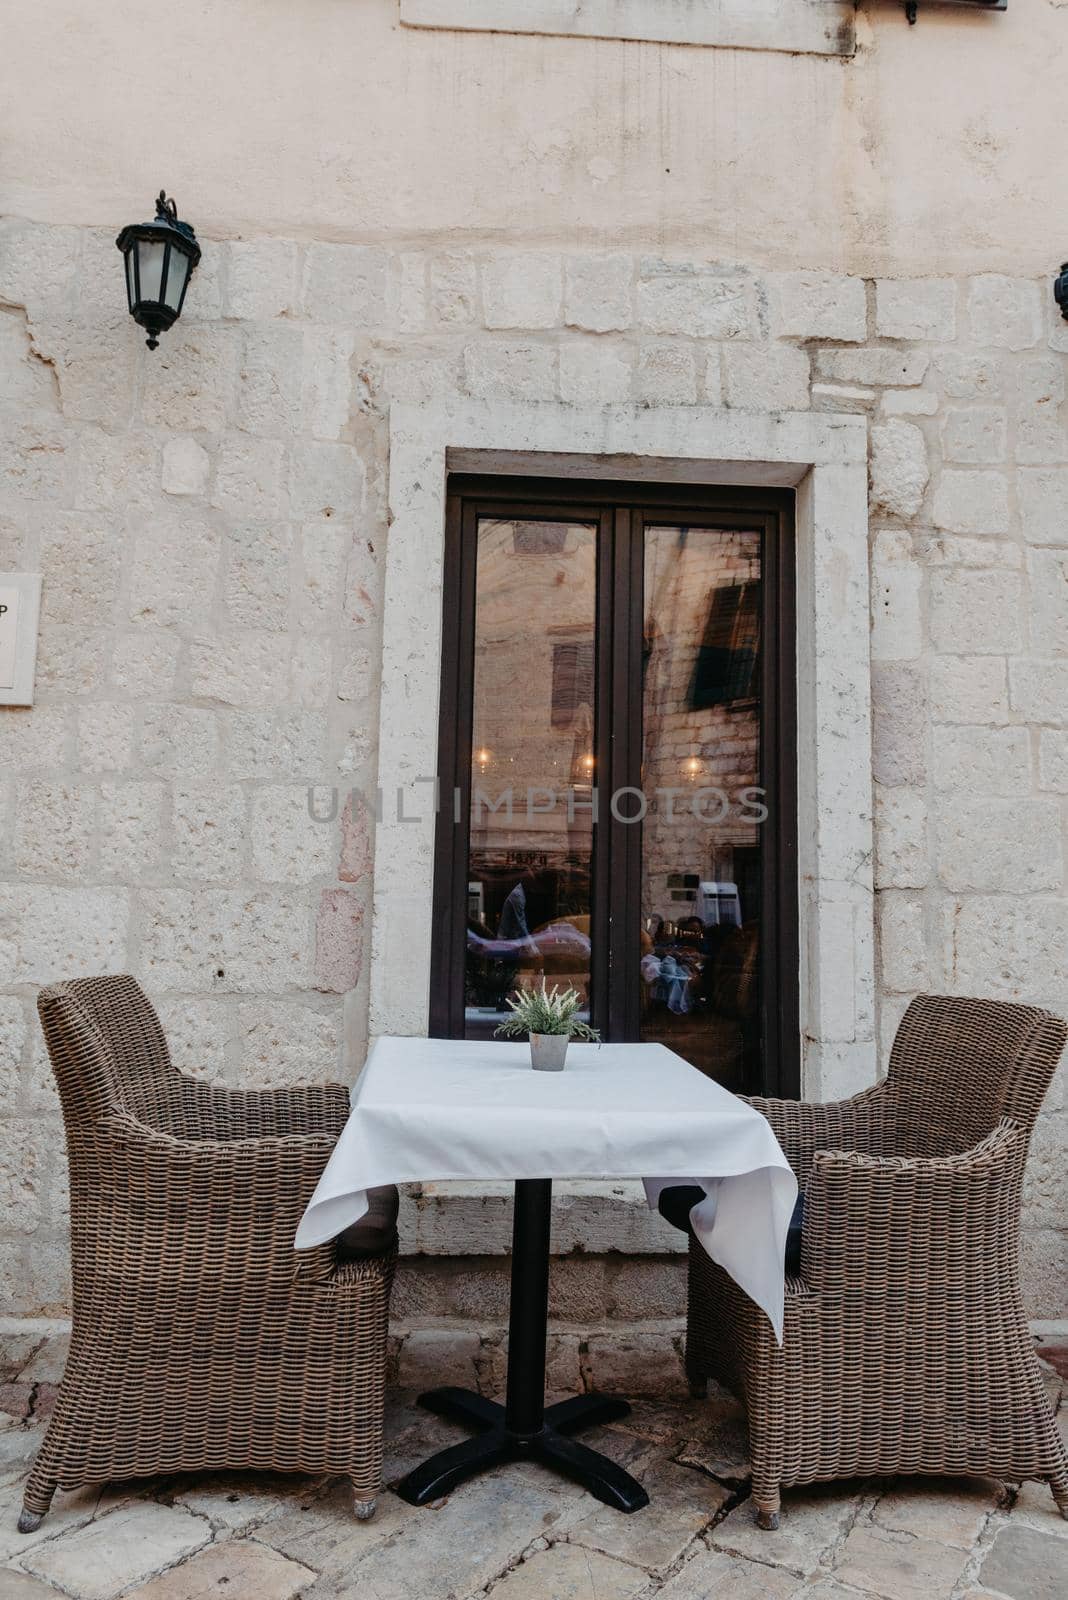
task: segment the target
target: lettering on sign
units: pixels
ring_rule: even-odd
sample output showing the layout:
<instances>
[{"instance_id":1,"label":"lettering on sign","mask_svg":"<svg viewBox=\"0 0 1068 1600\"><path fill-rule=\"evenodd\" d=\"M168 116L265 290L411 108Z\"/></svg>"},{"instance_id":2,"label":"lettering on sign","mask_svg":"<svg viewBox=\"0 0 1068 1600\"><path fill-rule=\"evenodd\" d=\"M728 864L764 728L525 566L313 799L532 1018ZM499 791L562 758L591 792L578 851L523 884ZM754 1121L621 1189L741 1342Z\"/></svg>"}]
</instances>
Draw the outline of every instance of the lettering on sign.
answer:
<instances>
[{"instance_id":1,"label":"lettering on sign","mask_svg":"<svg viewBox=\"0 0 1068 1600\"><path fill-rule=\"evenodd\" d=\"M16 648L18 627L20 595L18 589L3 587L0 591L0 689L13 689L15 684L16 659L17 655Z\"/></svg>"}]
</instances>

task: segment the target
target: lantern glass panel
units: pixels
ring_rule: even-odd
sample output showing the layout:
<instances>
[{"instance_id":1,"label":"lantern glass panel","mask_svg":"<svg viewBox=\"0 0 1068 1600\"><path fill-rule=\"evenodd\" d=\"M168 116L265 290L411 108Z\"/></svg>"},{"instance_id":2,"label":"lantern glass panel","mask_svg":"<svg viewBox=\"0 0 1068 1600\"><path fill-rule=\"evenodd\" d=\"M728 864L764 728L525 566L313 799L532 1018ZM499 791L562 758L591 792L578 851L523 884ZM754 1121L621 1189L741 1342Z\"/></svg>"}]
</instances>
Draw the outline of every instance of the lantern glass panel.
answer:
<instances>
[{"instance_id":1,"label":"lantern glass panel","mask_svg":"<svg viewBox=\"0 0 1068 1600\"><path fill-rule=\"evenodd\" d=\"M134 248L132 247L125 252L125 267L129 310L132 312L136 304L137 296L134 269Z\"/></svg>"},{"instance_id":2,"label":"lantern glass panel","mask_svg":"<svg viewBox=\"0 0 1068 1600\"><path fill-rule=\"evenodd\" d=\"M165 244L161 241L149 241L141 240L137 246L139 254L140 296L141 302L159 302L161 298L161 284L164 261Z\"/></svg>"},{"instance_id":3,"label":"lantern glass panel","mask_svg":"<svg viewBox=\"0 0 1068 1600\"><path fill-rule=\"evenodd\" d=\"M170 249L168 269L164 297L166 305L177 313L180 307L189 269L189 257L172 242Z\"/></svg>"}]
</instances>

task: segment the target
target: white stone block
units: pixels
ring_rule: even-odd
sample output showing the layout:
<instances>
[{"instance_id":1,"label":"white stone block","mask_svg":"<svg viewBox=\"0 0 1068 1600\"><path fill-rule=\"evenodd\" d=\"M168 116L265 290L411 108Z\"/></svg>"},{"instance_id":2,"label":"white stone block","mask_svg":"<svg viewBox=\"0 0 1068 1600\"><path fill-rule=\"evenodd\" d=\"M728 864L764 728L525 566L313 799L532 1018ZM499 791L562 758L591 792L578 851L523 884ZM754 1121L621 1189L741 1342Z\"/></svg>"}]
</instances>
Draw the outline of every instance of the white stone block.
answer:
<instances>
[{"instance_id":1,"label":"white stone block","mask_svg":"<svg viewBox=\"0 0 1068 1600\"><path fill-rule=\"evenodd\" d=\"M0 982L7 984L46 984L92 973L126 971L126 943L129 918L129 897L122 889L19 885L0 885Z\"/></svg>"},{"instance_id":2,"label":"white stone block","mask_svg":"<svg viewBox=\"0 0 1068 1600\"><path fill-rule=\"evenodd\" d=\"M241 878L246 836L245 793L237 784L181 782L175 785L172 797L172 830L171 865L173 874L178 878L220 882L235 881Z\"/></svg>"},{"instance_id":3,"label":"white stone block","mask_svg":"<svg viewBox=\"0 0 1068 1600\"><path fill-rule=\"evenodd\" d=\"M1030 580L1031 646L1035 654L1046 657L1068 656L1068 550L1032 550L1028 552L1028 572Z\"/></svg>"},{"instance_id":4,"label":"white stone block","mask_svg":"<svg viewBox=\"0 0 1068 1600\"><path fill-rule=\"evenodd\" d=\"M92 622L99 624L110 620L119 591L122 569L120 540L106 518L88 518L75 513L58 516L44 528L40 542L41 568L45 576L42 592L42 617L44 622L70 623L84 628Z\"/></svg>"},{"instance_id":5,"label":"white stone block","mask_svg":"<svg viewBox=\"0 0 1068 1600\"><path fill-rule=\"evenodd\" d=\"M153 699L165 697L172 691L175 682L181 641L175 634L143 628L131 633L121 634L115 641L112 654L111 681L115 689L134 699Z\"/></svg>"},{"instance_id":6,"label":"white stone block","mask_svg":"<svg viewBox=\"0 0 1068 1600\"><path fill-rule=\"evenodd\" d=\"M227 775L238 780L293 779L307 783L321 781L327 773L327 719L324 714L304 711L281 712L273 711L234 711L219 714L223 730L221 744Z\"/></svg>"},{"instance_id":7,"label":"white stone block","mask_svg":"<svg viewBox=\"0 0 1068 1600\"><path fill-rule=\"evenodd\" d=\"M527 330L552 328L560 323L563 286L561 258L554 253L516 252L489 258L482 263L481 276L484 323L487 328Z\"/></svg>"},{"instance_id":8,"label":"white stone block","mask_svg":"<svg viewBox=\"0 0 1068 1600\"><path fill-rule=\"evenodd\" d=\"M856 350L822 350L818 357L818 369L821 375L839 382L867 386L900 388L919 385L927 374L931 356L925 351L885 347L870 347Z\"/></svg>"},{"instance_id":9,"label":"white stone block","mask_svg":"<svg viewBox=\"0 0 1068 1600\"><path fill-rule=\"evenodd\" d=\"M942 798L935 822L936 849L940 881L950 890L1028 894L1059 888L1063 882L1061 807L1059 800L976 798L960 793Z\"/></svg>"},{"instance_id":10,"label":"white stone block","mask_svg":"<svg viewBox=\"0 0 1068 1600\"><path fill-rule=\"evenodd\" d=\"M725 393L727 404L738 409L753 411L806 410L809 404L809 358L806 351L787 345L754 345L738 343L727 347L723 354Z\"/></svg>"},{"instance_id":11,"label":"white stone block","mask_svg":"<svg viewBox=\"0 0 1068 1600\"><path fill-rule=\"evenodd\" d=\"M318 816L329 814L329 793L325 790L310 791L307 785L284 785L274 784L254 792L250 825L253 875L268 883L304 884L334 872L337 864L337 824L317 820Z\"/></svg>"},{"instance_id":12,"label":"white stone block","mask_svg":"<svg viewBox=\"0 0 1068 1600\"><path fill-rule=\"evenodd\" d=\"M160 776L168 778L205 776L217 768L220 750L218 724L214 711L196 706L160 704L146 707L142 721L140 755L142 764Z\"/></svg>"},{"instance_id":13,"label":"white stone block","mask_svg":"<svg viewBox=\"0 0 1068 1600\"><path fill-rule=\"evenodd\" d=\"M931 663L930 698L933 723L1005 723L1009 717L1008 678L1006 661L974 655L936 656Z\"/></svg>"},{"instance_id":14,"label":"white stone block","mask_svg":"<svg viewBox=\"0 0 1068 1600\"><path fill-rule=\"evenodd\" d=\"M142 430L130 430L114 435L94 427L81 429L78 441L75 475L75 505L81 510L109 510L119 507L123 512L146 511L160 503L160 441L155 435Z\"/></svg>"},{"instance_id":15,"label":"white stone block","mask_svg":"<svg viewBox=\"0 0 1068 1600\"><path fill-rule=\"evenodd\" d=\"M204 494L207 485L210 468L210 455L194 438L180 437L168 441L163 450L161 482L164 493L174 496L199 496Z\"/></svg>"},{"instance_id":16,"label":"white stone block","mask_svg":"<svg viewBox=\"0 0 1068 1600\"><path fill-rule=\"evenodd\" d=\"M923 568L913 556L909 537L881 531L874 541L872 565L872 629L871 646L873 661L915 660L923 652L924 636L922 608Z\"/></svg>"},{"instance_id":17,"label":"white stone block","mask_svg":"<svg viewBox=\"0 0 1068 1600\"><path fill-rule=\"evenodd\" d=\"M932 641L938 651L971 655L1006 654L1020 648L1022 638L1023 582L1021 575L998 570L991 572L967 569L945 569L932 573L930 580L930 628Z\"/></svg>"},{"instance_id":18,"label":"white stone block","mask_svg":"<svg viewBox=\"0 0 1068 1600\"><path fill-rule=\"evenodd\" d=\"M1019 471L1017 483L1021 522L1025 538L1034 544L1068 545L1068 468L1030 468Z\"/></svg>"},{"instance_id":19,"label":"white stone block","mask_svg":"<svg viewBox=\"0 0 1068 1600\"><path fill-rule=\"evenodd\" d=\"M384 249L327 242L312 242L308 247L303 269L302 312L314 323L339 325L344 328L363 328L383 325L387 319L389 283L389 254Z\"/></svg>"},{"instance_id":20,"label":"white stone block","mask_svg":"<svg viewBox=\"0 0 1068 1600\"><path fill-rule=\"evenodd\" d=\"M141 937L141 966L147 977L161 988L189 992L234 992L277 993L308 987L311 978L311 906L291 895L202 887L195 890L175 889L144 894Z\"/></svg>"},{"instance_id":21,"label":"white stone block","mask_svg":"<svg viewBox=\"0 0 1068 1600\"><path fill-rule=\"evenodd\" d=\"M885 786L924 783L927 775L927 733L929 722L925 675L921 669L909 663L874 662L872 668L873 744L873 773L876 782Z\"/></svg>"},{"instance_id":22,"label":"white stone block","mask_svg":"<svg viewBox=\"0 0 1068 1600\"><path fill-rule=\"evenodd\" d=\"M1029 793L1031 786L1031 746L1028 729L1021 727L960 727L941 727L934 736L934 781L939 789L975 795L1006 796Z\"/></svg>"},{"instance_id":23,"label":"white stone block","mask_svg":"<svg viewBox=\"0 0 1068 1600\"><path fill-rule=\"evenodd\" d=\"M283 240L234 241L229 247L227 307L228 316L244 319L266 319L298 314L299 309L297 245ZM311 251L325 247L312 245Z\"/></svg>"},{"instance_id":24,"label":"white stone block","mask_svg":"<svg viewBox=\"0 0 1068 1600\"><path fill-rule=\"evenodd\" d=\"M968 408L950 408L944 415L942 431L943 458L947 461L986 466L1002 462L1005 457L1007 428L1007 416L1003 407L977 406Z\"/></svg>"},{"instance_id":25,"label":"white stone block","mask_svg":"<svg viewBox=\"0 0 1068 1600\"><path fill-rule=\"evenodd\" d=\"M1004 473L978 470L945 469L940 475L934 491L932 513L935 525L948 531L974 535L1006 533L1009 527L1008 484Z\"/></svg>"},{"instance_id":26,"label":"white stone block","mask_svg":"<svg viewBox=\"0 0 1068 1600\"><path fill-rule=\"evenodd\" d=\"M430 310L436 321L447 326L470 326L478 319L478 272L475 257L470 252L454 251L435 257L430 264Z\"/></svg>"},{"instance_id":27,"label":"white stone block","mask_svg":"<svg viewBox=\"0 0 1068 1600\"><path fill-rule=\"evenodd\" d=\"M134 541L129 579L128 618L131 623L180 628L186 632L199 625L210 611L216 586L220 555L220 538L215 528L204 522L181 522L171 519Z\"/></svg>"},{"instance_id":28,"label":"white stone block","mask_svg":"<svg viewBox=\"0 0 1068 1600\"><path fill-rule=\"evenodd\" d=\"M164 785L160 783L131 782L101 784L98 812L100 870L104 878L135 882L157 872L160 861Z\"/></svg>"},{"instance_id":29,"label":"white stone block","mask_svg":"<svg viewBox=\"0 0 1068 1600\"><path fill-rule=\"evenodd\" d=\"M338 1081L342 1040L342 1012L336 1005L324 1011L310 1005L288 1000L273 1001L258 999L254 1002L238 1006L241 1057L240 1082L247 1087L270 1087L302 1082L318 1083Z\"/></svg>"},{"instance_id":30,"label":"white stone block","mask_svg":"<svg viewBox=\"0 0 1068 1600\"><path fill-rule=\"evenodd\" d=\"M876 286L876 332L878 336L892 339L952 341L956 336L956 282L948 279L906 279L902 280L880 280Z\"/></svg>"},{"instance_id":31,"label":"white stone block","mask_svg":"<svg viewBox=\"0 0 1068 1600\"><path fill-rule=\"evenodd\" d=\"M1039 789L1063 794L1068 793L1068 731L1061 729L1045 729L1039 731Z\"/></svg>"},{"instance_id":32,"label":"white stone block","mask_svg":"<svg viewBox=\"0 0 1068 1600\"><path fill-rule=\"evenodd\" d=\"M303 344L301 397L302 427L316 439L339 440L349 426L355 402L354 378L351 365L355 348L355 333L346 330L311 328L305 330Z\"/></svg>"},{"instance_id":33,"label":"white stone block","mask_svg":"<svg viewBox=\"0 0 1068 1600\"><path fill-rule=\"evenodd\" d=\"M929 477L926 443L923 433L916 425L897 420L873 426L871 437L871 487L872 505L894 515L908 518L916 515L922 506L924 494Z\"/></svg>"},{"instance_id":34,"label":"white stone block","mask_svg":"<svg viewBox=\"0 0 1068 1600\"><path fill-rule=\"evenodd\" d=\"M1048 660L1018 659L1009 663L1010 699L1012 710L1026 721L1061 726L1068 725L1068 660Z\"/></svg>"},{"instance_id":35,"label":"white stone block","mask_svg":"<svg viewBox=\"0 0 1068 1600\"><path fill-rule=\"evenodd\" d=\"M915 897L894 891L882 891L877 898L880 962L880 973L883 987L892 992L917 993L927 989L930 981L923 901Z\"/></svg>"},{"instance_id":36,"label":"white stone block","mask_svg":"<svg viewBox=\"0 0 1068 1600\"><path fill-rule=\"evenodd\" d=\"M981 994L992 998L1031 1003L1048 1003L1048 997L1057 992L1068 969L1068 901L1061 895L1047 897L1036 895L1026 899L1015 896L969 896L947 906L945 914L945 965L951 992L968 995Z\"/></svg>"},{"instance_id":37,"label":"white stone block","mask_svg":"<svg viewBox=\"0 0 1068 1600\"><path fill-rule=\"evenodd\" d=\"M252 630L213 638L198 638L191 642L189 654L190 688L193 696L222 704L248 708L276 706L288 700L289 650L277 634Z\"/></svg>"},{"instance_id":38,"label":"white stone block","mask_svg":"<svg viewBox=\"0 0 1068 1600\"><path fill-rule=\"evenodd\" d=\"M122 771L130 765L133 749L135 708L131 705L102 702L92 705L80 707L77 714L78 744L77 748L78 766L81 772L96 774Z\"/></svg>"},{"instance_id":39,"label":"white stone block","mask_svg":"<svg viewBox=\"0 0 1068 1600\"><path fill-rule=\"evenodd\" d=\"M299 324L280 321L270 323L257 323L244 330L240 354L237 364L235 418L237 426L245 432L264 437L287 438L300 430L302 401L303 331Z\"/></svg>"},{"instance_id":40,"label":"white stone block","mask_svg":"<svg viewBox=\"0 0 1068 1600\"><path fill-rule=\"evenodd\" d=\"M363 508L365 495L365 469L360 455L355 447L347 443L298 440L293 446L292 459L291 503L293 515L303 520L334 517L355 518Z\"/></svg>"},{"instance_id":41,"label":"white stone block","mask_svg":"<svg viewBox=\"0 0 1068 1600\"><path fill-rule=\"evenodd\" d=\"M189 323L183 321L168 333L151 359L141 364L141 414L146 424L168 430L220 432L227 422L237 360L237 329Z\"/></svg>"},{"instance_id":42,"label":"white stone block","mask_svg":"<svg viewBox=\"0 0 1068 1600\"><path fill-rule=\"evenodd\" d=\"M752 337L756 330L756 288L753 280L744 273L725 273L713 268L702 268L667 262L643 262L637 288L637 314L639 326L652 333L685 335L690 337L731 339Z\"/></svg>"},{"instance_id":43,"label":"white stone block","mask_svg":"<svg viewBox=\"0 0 1068 1600\"><path fill-rule=\"evenodd\" d=\"M1039 340L1042 327L1041 304L1039 285L1034 281L991 274L977 277L971 282L969 294L969 320L971 337L976 344L1019 350L1034 346Z\"/></svg>"},{"instance_id":44,"label":"white stone block","mask_svg":"<svg viewBox=\"0 0 1068 1600\"><path fill-rule=\"evenodd\" d=\"M865 340L867 319L866 288L863 279L815 271L793 271L774 275L770 281L772 309L772 333L779 336L812 339L820 338L856 342Z\"/></svg>"},{"instance_id":45,"label":"white stone block","mask_svg":"<svg viewBox=\"0 0 1068 1600\"><path fill-rule=\"evenodd\" d=\"M290 562L291 537L287 526L254 525L233 529L226 541L222 598L230 624L243 628L285 629L289 621L291 591Z\"/></svg>"},{"instance_id":46,"label":"white stone block","mask_svg":"<svg viewBox=\"0 0 1068 1600\"><path fill-rule=\"evenodd\" d=\"M902 787L885 788L875 787L875 880L877 888L924 888L930 877L930 854L928 846L926 797L921 790Z\"/></svg>"},{"instance_id":47,"label":"white stone block","mask_svg":"<svg viewBox=\"0 0 1068 1600\"><path fill-rule=\"evenodd\" d=\"M902 416L935 415L940 407L938 397L934 392L926 390L887 390L882 393L880 405L882 413L887 416Z\"/></svg>"},{"instance_id":48,"label":"white stone block","mask_svg":"<svg viewBox=\"0 0 1068 1600\"><path fill-rule=\"evenodd\" d=\"M600 333L630 328L633 318L633 258L628 254L591 254L567 256L564 265L564 321L569 326Z\"/></svg>"},{"instance_id":49,"label":"white stone block","mask_svg":"<svg viewBox=\"0 0 1068 1600\"><path fill-rule=\"evenodd\" d=\"M566 403L581 405L601 405L619 403L629 398L631 379L629 352L625 345L614 345L598 340L587 342L568 342L561 346L559 360L560 397Z\"/></svg>"},{"instance_id":50,"label":"white stone block","mask_svg":"<svg viewBox=\"0 0 1068 1600\"><path fill-rule=\"evenodd\" d=\"M665 340L644 340L639 344L635 383L635 396L639 401L650 404L694 404L697 399L697 373L694 347L688 343ZM713 373L714 395L719 398L719 352L711 351L708 357L708 366Z\"/></svg>"},{"instance_id":51,"label":"white stone block","mask_svg":"<svg viewBox=\"0 0 1068 1600\"><path fill-rule=\"evenodd\" d=\"M465 381L468 392L475 398L549 400L556 396L557 352L552 345L529 342L483 342L468 344L463 353Z\"/></svg>"},{"instance_id":52,"label":"white stone block","mask_svg":"<svg viewBox=\"0 0 1068 1600\"><path fill-rule=\"evenodd\" d=\"M96 829L96 797L92 787L46 779L20 783L17 790L14 848L14 863L19 875L33 878L90 880Z\"/></svg>"},{"instance_id":53,"label":"white stone block","mask_svg":"<svg viewBox=\"0 0 1068 1600\"><path fill-rule=\"evenodd\" d=\"M220 445L211 504L218 509L240 519L256 518L273 519L284 510L284 444L279 440L255 438L240 434L224 438Z\"/></svg>"},{"instance_id":54,"label":"white stone block","mask_svg":"<svg viewBox=\"0 0 1068 1600\"><path fill-rule=\"evenodd\" d=\"M941 375L946 395L952 398L975 400L988 400L1000 397L1004 391L1003 359L986 356L981 356L959 350L945 350L937 353L935 360L937 369Z\"/></svg>"}]
</instances>

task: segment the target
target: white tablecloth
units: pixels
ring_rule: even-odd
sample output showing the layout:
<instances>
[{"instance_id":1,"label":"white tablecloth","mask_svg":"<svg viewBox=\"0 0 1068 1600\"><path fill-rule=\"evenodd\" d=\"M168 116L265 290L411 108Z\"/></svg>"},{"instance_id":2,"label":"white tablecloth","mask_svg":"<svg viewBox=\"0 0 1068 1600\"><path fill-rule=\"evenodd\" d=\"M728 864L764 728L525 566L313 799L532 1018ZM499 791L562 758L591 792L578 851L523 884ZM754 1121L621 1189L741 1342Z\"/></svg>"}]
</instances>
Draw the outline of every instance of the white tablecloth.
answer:
<instances>
[{"instance_id":1,"label":"white tablecloth","mask_svg":"<svg viewBox=\"0 0 1068 1600\"><path fill-rule=\"evenodd\" d=\"M353 1093L350 1116L297 1231L296 1246L303 1249L325 1242L364 1215L367 1189L382 1185L455 1179L512 1180L523 1178L643 1178L650 1207L668 1184L697 1183L707 1195L690 1213L695 1233L708 1253L766 1313L782 1340L785 1239L797 1191L796 1180L766 1119L661 1044L570 1044L563 1073L533 1072L527 1044L385 1037L375 1043Z\"/></svg>"}]
</instances>

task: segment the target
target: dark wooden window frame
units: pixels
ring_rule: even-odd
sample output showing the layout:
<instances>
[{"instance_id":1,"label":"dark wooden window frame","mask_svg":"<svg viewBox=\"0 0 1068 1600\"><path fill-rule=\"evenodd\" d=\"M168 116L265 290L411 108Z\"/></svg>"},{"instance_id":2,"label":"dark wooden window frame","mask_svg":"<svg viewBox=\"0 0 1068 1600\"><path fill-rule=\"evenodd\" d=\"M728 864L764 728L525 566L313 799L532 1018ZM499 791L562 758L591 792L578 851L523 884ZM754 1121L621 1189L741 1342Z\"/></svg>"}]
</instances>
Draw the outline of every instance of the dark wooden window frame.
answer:
<instances>
[{"instance_id":1,"label":"dark wooden window frame","mask_svg":"<svg viewBox=\"0 0 1068 1600\"><path fill-rule=\"evenodd\" d=\"M432 932L430 1035L462 1038L465 1033L464 981L472 731L477 535L479 518L596 522L598 530L595 762L602 795L640 784L642 749L641 657L644 625L644 529L667 524L755 531L762 537L761 778L767 807L761 924L761 1031L763 1080L753 1091L796 1097L800 1091L796 670L796 575L793 491L452 474L448 486L444 563L439 758L441 798L436 828ZM604 814L594 831L591 1001L594 1018L608 1039L639 1038L641 827L620 824ZM459 792L458 822L452 797Z\"/></svg>"}]
</instances>

